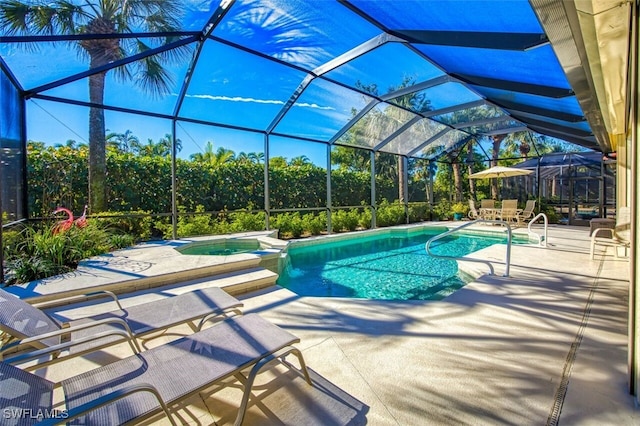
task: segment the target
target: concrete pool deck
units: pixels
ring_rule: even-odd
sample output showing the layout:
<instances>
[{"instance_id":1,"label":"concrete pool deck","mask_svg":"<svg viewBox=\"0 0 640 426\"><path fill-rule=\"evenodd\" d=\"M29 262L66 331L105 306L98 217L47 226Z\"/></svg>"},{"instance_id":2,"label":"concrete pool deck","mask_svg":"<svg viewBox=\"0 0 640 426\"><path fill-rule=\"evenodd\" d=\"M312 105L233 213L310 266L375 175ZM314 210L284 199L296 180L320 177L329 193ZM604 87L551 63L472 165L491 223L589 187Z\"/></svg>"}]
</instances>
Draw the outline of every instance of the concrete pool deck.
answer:
<instances>
[{"instance_id":1,"label":"concrete pool deck","mask_svg":"<svg viewBox=\"0 0 640 426\"><path fill-rule=\"evenodd\" d=\"M482 276L442 301L406 301L400 302L302 297L274 285L239 296L245 304L244 313L255 312L301 338L300 347L317 385L310 387L299 377L277 367L261 376L244 424L253 425L273 424L472 425L558 425L639 425L640 413L627 389L627 329L629 261L615 258L612 249L589 260L589 228L550 226L547 248L517 245L512 248L510 277L501 276L504 270L504 246L495 246L476 253L476 257L492 260L497 274ZM195 397L177 411L181 420L190 424L232 424L241 397L237 387L229 387L209 396ZM122 346L40 370L54 381L130 353L126 347ZM169 287L136 291L122 297L125 305L165 296L203 285L200 279L185 287L175 284ZM55 309L59 318L74 318L105 309L99 303ZM152 347L189 330L184 327L147 343ZM167 424L166 420L158 419L157 424ZM163 260L163 268L172 267Z\"/></svg>"}]
</instances>

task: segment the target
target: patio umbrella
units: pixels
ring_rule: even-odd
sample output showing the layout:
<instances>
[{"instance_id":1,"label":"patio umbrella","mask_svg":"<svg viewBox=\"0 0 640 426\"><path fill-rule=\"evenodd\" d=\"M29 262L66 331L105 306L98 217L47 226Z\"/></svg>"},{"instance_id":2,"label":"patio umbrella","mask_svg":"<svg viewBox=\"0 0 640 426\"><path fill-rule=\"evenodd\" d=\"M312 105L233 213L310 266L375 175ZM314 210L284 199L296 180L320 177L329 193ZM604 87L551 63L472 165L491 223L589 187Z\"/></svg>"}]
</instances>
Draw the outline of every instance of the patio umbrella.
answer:
<instances>
[{"instance_id":1,"label":"patio umbrella","mask_svg":"<svg viewBox=\"0 0 640 426\"><path fill-rule=\"evenodd\" d=\"M495 166L488 169L468 175L470 179L498 178L512 177L515 176L528 175L534 172L533 171L524 169L515 168L499 166ZM498 188L498 196L503 191Z\"/></svg>"},{"instance_id":2,"label":"patio umbrella","mask_svg":"<svg viewBox=\"0 0 640 426\"><path fill-rule=\"evenodd\" d=\"M513 177L511 176L527 175L533 173L533 170L529 170L507 167L499 166L495 166L488 169L478 172L469 175L469 178L474 179L494 178Z\"/></svg>"}]
</instances>

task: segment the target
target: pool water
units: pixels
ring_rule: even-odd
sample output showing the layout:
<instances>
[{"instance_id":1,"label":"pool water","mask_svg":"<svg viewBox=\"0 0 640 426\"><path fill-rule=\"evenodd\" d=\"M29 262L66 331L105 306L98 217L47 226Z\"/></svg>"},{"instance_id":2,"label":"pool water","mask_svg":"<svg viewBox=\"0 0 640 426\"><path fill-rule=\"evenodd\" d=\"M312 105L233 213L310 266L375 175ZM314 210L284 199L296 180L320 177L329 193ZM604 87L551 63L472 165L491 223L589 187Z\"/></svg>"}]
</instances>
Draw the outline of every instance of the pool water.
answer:
<instances>
[{"instance_id":1,"label":"pool water","mask_svg":"<svg viewBox=\"0 0 640 426\"><path fill-rule=\"evenodd\" d=\"M466 284L458 275L457 261L440 259L426 255L425 242L447 229L438 228L407 237L384 235L373 237L356 236L348 241L327 242L299 247L294 244L288 249L288 257L282 269L277 283L302 296L362 298L382 300L439 300L451 294ZM497 243L506 244L506 236L480 236L457 234L446 237L431 244L431 251L436 254L462 256ZM524 243L514 239L513 243Z\"/></svg>"},{"instance_id":2,"label":"pool water","mask_svg":"<svg viewBox=\"0 0 640 426\"><path fill-rule=\"evenodd\" d=\"M243 253L249 253L257 250L261 247L257 240L221 240L219 241L213 241L205 243L198 243L190 244L179 249L179 252L184 255L209 255L224 256Z\"/></svg>"}]
</instances>

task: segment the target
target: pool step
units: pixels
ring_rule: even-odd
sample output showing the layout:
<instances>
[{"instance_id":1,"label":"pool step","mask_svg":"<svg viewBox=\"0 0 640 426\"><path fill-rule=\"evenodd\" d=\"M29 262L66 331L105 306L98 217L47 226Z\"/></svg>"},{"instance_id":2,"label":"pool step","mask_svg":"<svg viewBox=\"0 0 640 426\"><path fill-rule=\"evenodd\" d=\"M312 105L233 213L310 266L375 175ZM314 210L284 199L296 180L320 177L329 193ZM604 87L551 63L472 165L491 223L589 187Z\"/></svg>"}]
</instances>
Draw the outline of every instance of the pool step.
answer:
<instances>
[{"instance_id":1,"label":"pool step","mask_svg":"<svg viewBox=\"0 0 640 426\"><path fill-rule=\"evenodd\" d=\"M217 274L190 280L156 285L149 283L144 286L135 286L119 284L112 284L108 290L118 294L123 306L127 306L176 295L203 288L220 287L233 296L275 285L278 275L270 270L260 267ZM51 298L47 304L48 308L58 308L70 303L55 303L55 298ZM75 299L74 304L79 302ZM62 297L68 295L58 295ZM33 303L32 299L28 300Z\"/></svg>"},{"instance_id":2,"label":"pool step","mask_svg":"<svg viewBox=\"0 0 640 426\"><path fill-rule=\"evenodd\" d=\"M229 290L237 293L249 291L255 288L260 288L274 284L278 274L269 271L259 274L246 272L264 268L258 266L260 259L256 257L248 259L238 259L236 255L233 260L227 259L224 263L210 264L195 264L193 259L169 266L159 262L144 270L132 271L127 264L105 263L98 265L87 262L79 267L76 279L62 279L54 285L38 282L37 286L22 285L10 286L7 290L20 297L26 299L31 303L52 302L62 297L80 295L97 291L110 291L120 295L133 292L178 284L194 280L207 280L220 279ZM200 258L207 258L207 256L193 256ZM242 281L241 277L246 277L246 282ZM32 291L33 287L37 287L37 291ZM237 278L229 278L237 274Z\"/></svg>"},{"instance_id":3,"label":"pool step","mask_svg":"<svg viewBox=\"0 0 640 426\"><path fill-rule=\"evenodd\" d=\"M209 281L222 288L228 293L232 295L236 295L253 291L275 285L278 274L262 267L240 271L234 273L218 275Z\"/></svg>"},{"instance_id":4,"label":"pool step","mask_svg":"<svg viewBox=\"0 0 640 426\"><path fill-rule=\"evenodd\" d=\"M164 286L154 288L151 292L147 291L139 291L122 297L129 298L138 295L153 293L164 295L176 295L192 291L203 288L215 287L219 287L223 289L228 293L232 295L236 295L256 290L275 285L278 275L270 270L260 267L224 273L202 278L179 282Z\"/></svg>"}]
</instances>

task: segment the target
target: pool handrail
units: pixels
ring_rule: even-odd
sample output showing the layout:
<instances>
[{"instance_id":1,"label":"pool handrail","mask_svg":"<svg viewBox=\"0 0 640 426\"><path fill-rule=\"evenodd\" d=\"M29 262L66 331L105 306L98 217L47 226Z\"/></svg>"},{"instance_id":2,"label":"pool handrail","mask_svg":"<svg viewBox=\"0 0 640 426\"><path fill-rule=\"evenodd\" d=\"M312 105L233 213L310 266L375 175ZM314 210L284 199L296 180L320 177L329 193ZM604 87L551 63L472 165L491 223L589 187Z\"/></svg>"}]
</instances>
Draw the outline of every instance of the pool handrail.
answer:
<instances>
[{"instance_id":1,"label":"pool handrail","mask_svg":"<svg viewBox=\"0 0 640 426\"><path fill-rule=\"evenodd\" d=\"M512 239L512 231L509 223L501 220L481 219L477 219L437 235L428 240L425 246L426 253L436 258L467 261L487 264L490 270L490 275L494 275L495 271L491 262L486 260L469 258L462 256L452 256L440 255L432 253L430 249L430 245L434 241L441 239L458 231L478 223L488 223L506 226L507 230L506 264L505 272L503 276L508 277L510 269L510 262Z\"/></svg>"},{"instance_id":2,"label":"pool handrail","mask_svg":"<svg viewBox=\"0 0 640 426\"><path fill-rule=\"evenodd\" d=\"M534 235L538 238L540 246L547 247L548 233L548 218L546 214L541 212L534 217L528 224L528 235ZM533 223L534 223L540 218L544 218L544 236L542 237L537 233L532 231L531 227Z\"/></svg>"}]
</instances>

